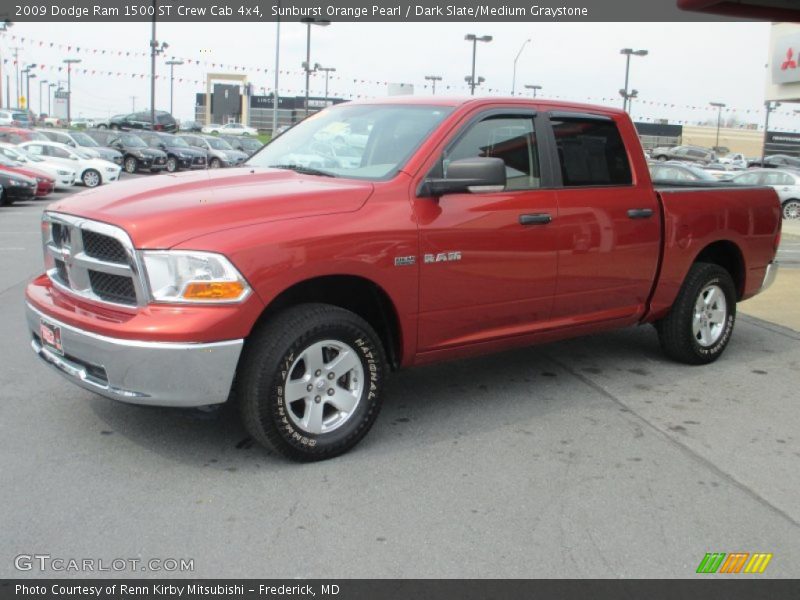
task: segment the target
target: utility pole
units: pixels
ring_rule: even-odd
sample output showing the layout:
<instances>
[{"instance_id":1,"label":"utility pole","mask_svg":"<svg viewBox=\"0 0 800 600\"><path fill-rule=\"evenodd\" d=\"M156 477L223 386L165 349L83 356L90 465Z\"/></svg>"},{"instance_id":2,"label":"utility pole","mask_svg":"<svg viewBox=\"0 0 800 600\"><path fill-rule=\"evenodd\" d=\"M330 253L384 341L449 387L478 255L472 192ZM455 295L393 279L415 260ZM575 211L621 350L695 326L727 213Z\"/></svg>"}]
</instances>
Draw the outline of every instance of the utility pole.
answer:
<instances>
[{"instance_id":1,"label":"utility pole","mask_svg":"<svg viewBox=\"0 0 800 600\"><path fill-rule=\"evenodd\" d=\"M5 19L0 24L0 34L5 33L13 24L9 20ZM0 56L0 104L2 104L3 95L2 92L3 81L2 72L2 68L3 62L1 54ZM6 91L8 96L8 76L6 79ZM6 105L10 108L10 103Z\"/></svg>"},{"instance_id":2,"label":"utility pole","mask_svg":"<svg viewBox=\"0 0 800 600\"><path fill-rule=\"evenodd\" d=\"M433 75L428 75L423 78L428 81L431 81L432 85L432 95L435 95L436 91L436 82L438 81L442 81L442 77L441 76Z\"/></svg>"},{"instance_id":3,"label":"utility pole","mask_svg":"<svg viewBox=\"0 0 800 600\"><path fill-rule=\"evenodd\" d=\"M15 83L16 87L16 97L14 105L17 108L19 108L20 84L19 54L20 47L14 47L10 49L14 50L14 56L16 75Z\"/></svg>"},{"instance_id":4,"label":"utility pole","mask_svg":"<svg viewBox=\"0 0 800 600\"><path fill-rule=\"evenodd\" d=\"M271 138L275 137L278 126L279 87L280 44L280 15L276 19L276 37L275 60L274 85L273 94L273 106L272 125ZM281 4L281 0L278 0L277 5L280 13Z\"/></svg>"},{"instance_id":5,"label":"utility pole","mask_svg":"<svg viewBox=\"0 0 800 600\"><path fill-rule=\"evenodd\" d=\"M130 98L132 101L132 113L135 112L135 104L137 96L133 95L135 96L130 96Z\"/></svg>"},{"instance_id":6,"label":"utility pole","mask_svg":"<svg viewBox=\"0 0 800 600\"><path fill-rule=\"evenodd\" d=\"M179 65L183 65L185 63L181 60L171 59L173 60L166 61L166 64L170 66L170 114L174 113L173 112L173 105L174 83L174 67Z\"/></svg>"},{"instance_id":7,"label":"utility pole","mask_svg":"<svg viewBox=\"0 0 800 600\"><path fill-rule=\"evenodd\" d=\"M81 59L76 59L68 58L61 61L67 64L67 73L68 77L67 82L67 120L68 126L71 122L71 68L72 64L76 64L81 62Z\"/></svg>"}]
</instances>

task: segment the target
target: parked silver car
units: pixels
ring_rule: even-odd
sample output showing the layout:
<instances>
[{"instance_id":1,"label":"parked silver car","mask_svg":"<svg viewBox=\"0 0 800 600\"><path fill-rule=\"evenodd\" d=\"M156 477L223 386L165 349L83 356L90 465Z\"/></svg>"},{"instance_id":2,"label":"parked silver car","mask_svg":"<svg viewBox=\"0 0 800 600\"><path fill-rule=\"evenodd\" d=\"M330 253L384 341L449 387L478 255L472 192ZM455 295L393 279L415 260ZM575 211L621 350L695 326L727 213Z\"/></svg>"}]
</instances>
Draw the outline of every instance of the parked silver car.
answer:
<instances>
[{"instance_id":1,"label":"parked silver car","mask_svg":"<svg viewBox=\"0 0 800 600\"><path fill-rule=\"evenodd\" d=\"M781 202L783 219L800 219L800 171L769 168L767 169L753 169L735 176L730 181L735 184L742 185L758 185L771 186L777 193Z\"/></svg>"}]
</instances>

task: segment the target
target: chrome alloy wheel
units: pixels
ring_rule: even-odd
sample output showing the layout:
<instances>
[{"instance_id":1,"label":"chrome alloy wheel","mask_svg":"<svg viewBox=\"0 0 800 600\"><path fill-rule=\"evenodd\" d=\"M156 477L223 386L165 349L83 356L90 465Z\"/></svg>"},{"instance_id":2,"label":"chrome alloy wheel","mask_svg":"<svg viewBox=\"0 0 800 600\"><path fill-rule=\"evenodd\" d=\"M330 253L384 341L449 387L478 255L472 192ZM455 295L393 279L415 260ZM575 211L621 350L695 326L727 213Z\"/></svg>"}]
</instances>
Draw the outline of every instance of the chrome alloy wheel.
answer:
<instances>
[{"instance_id":1,"label":"chrome alloy wheel","mask_svg":"<svg viewBox=\"0 0 800 600\"><path fill-rule=\"evenodd\" d=\"M784 219L792 219L790 220L800 219L800 201L795 200L791 200L784 204L782 210Z\"/></svg>"},{"instance_id":2,"label":"chrome alloy wheel","mask_svg":"<svg viewBox=\"0 0 800 600\"><path fill-rule=\"evenodd\" d=\"M728 313L725 295L722 289L715 284L703 288L695 303L692 324L694 338L701 347L711 347L716 343L724 332Z\"/></svg>"},{"instance_id":3,"label":"chrome alloy wheel","mask_svg":"<svg viewBox=\"0 0 800 600\"><path fill-rule=\"evenodd\" d=\"M312 344L300 353L291 366L285 381L285 403L289 417L296 426L307 433L319 435L333 431L348 421L355 411L361 399L365 380L364 369L356 350L341 341L331 340L324 340Z\"/></svg>"}]
</instances>

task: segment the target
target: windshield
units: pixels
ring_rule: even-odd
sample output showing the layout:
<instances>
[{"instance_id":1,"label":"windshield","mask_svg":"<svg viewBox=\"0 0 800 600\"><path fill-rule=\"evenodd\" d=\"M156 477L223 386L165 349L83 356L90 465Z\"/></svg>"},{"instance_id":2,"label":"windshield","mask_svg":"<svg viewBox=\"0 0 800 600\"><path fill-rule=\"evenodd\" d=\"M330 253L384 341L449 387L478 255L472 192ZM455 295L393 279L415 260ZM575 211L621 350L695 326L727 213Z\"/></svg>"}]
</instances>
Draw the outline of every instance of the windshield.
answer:
<instances>
[{"instance_id":1,"label":"windshield","mask_svg":"<svg viewBox=\"0 0 800 600\"><path fill-rule=\"evenodd\" d=\"M97 147L98 145L96 141L86 134L78 132L75 132L71 134L73 139L79 146L92 147Z\"/></svg>"},{"instance_id":2,"label":"windshield","mask_svg":"<svg viewBox=\"0 0 800 600\"><path fill-rule=\"evenodd\" d=\"M211 148L219 150L225 150L229 151L233 149L228 143L221 139L217 138L206 138L207 141Z\"/></svg>"},{"instance_id":3,"label":"windshield","mask_svg":"<svg viewBox=\"0 0 800 600\"><path fill-rule=\"evenodd\" d=\"M186 148L190 147L186 140L180 137L176 136L170 136L163 141L168 144L174 147L182 147Z\"/></svg>"},{"instance_id":4,"label":"windshield","mask_svg":"<svg viewBox=\"0 0 800 600\"><path fill-rule=\"evenodd\" d=\"M120 138L123 144L128 147L139 148L144 148L148 146L142 139L135 135L121 135Z\"/></svg>"},{"instance_id":5,"label":"windshield","mask_svg":"<svg viewBox=\"0 0 800 600\"><path fill-rule=\"evenodd\" d=\"M72 152L80 158L84 159L88 159L92 158L90 155L80 150L76 149L72 149Z\"/></svg>"},{"instance_id":6,"label":"windshield","mask_svg":"<svg viewBox=\"0 0 800 600\"><path fill-rule=\"evenodd\" d=\"M12 160L4 155L0 154L0 166L13 167L20 166L19 163Z\"/></svg>"},{"instance_id":7,"label":"windshield","mask_svg":"<svg viewBox=\"0 0 800 600\"><path fill-rule=\"evenodd\" d=\"M387 178L396 173L425 138L451 111L450 107L415 105L348 105L344 104L313 115L276 138L245 163L252 166L314 169L327 175L372 180Z\"/></svg>"}]
</instances>

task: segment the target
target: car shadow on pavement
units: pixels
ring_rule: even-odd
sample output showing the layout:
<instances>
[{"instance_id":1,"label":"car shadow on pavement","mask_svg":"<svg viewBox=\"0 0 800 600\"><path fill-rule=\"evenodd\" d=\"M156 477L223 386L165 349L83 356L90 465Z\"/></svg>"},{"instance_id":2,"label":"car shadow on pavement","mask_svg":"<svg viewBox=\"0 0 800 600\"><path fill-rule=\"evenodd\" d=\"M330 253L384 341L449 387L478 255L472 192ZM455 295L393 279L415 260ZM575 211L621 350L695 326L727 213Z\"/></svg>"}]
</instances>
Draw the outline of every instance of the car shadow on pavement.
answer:
<instances>
[{"instance_id":1,"label":"car shadow on pavement","mask_svg":"<svg viewBox=\"0 0 800 600\"><path fill-rule=\"evenodd\" d=\"M401 371L389 377L383 408L373 429L352 452L333 460L350 460L357 456L393 455L410 447L417 448L440 443L445 439L452 443L519 422L537 421L552 411L568 410L583 402L583 384L551 357L568 354L581 359L581 350L566 347L576 341L566 341ZM208 410L134 406L104 399L91 395L91 409L105 425L106 435L120 435L136 445L169 459L205 468L234 471L282 468L293 464L266 450L252 440L241 425L235 400ZM647 327L581 338L585 343L600 344L605 350L604 361L617 354L626 360L641 358L663 361L654 331Z\"/></svg>"}]
</instances>

